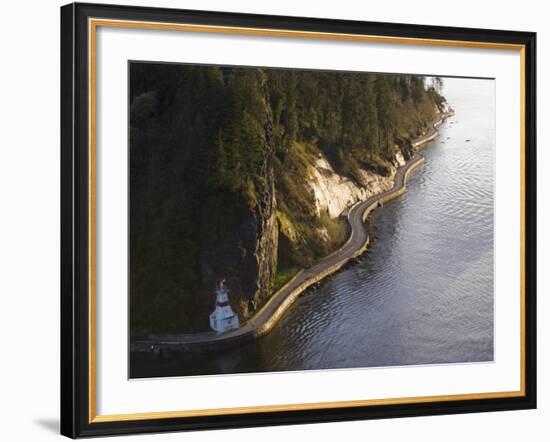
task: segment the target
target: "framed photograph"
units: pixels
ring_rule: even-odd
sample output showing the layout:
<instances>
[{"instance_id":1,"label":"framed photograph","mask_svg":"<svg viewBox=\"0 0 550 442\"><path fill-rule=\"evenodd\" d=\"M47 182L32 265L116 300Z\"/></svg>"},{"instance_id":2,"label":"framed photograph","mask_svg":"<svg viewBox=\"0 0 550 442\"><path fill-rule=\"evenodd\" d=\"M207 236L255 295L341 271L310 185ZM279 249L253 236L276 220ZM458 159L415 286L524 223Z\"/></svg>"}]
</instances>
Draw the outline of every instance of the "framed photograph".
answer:
<instances>
[{"instance_id":1,"label":"framed photograph","mask_svg":"<svg viewBox=\"0 0 550 442\"><path fill-rule=\"evenodd\" d=\"M61 7L61 434L71 437L319 422L536 408L536 318L535 33L89 4L72 4Z\"/></svg>"}]
</instances>

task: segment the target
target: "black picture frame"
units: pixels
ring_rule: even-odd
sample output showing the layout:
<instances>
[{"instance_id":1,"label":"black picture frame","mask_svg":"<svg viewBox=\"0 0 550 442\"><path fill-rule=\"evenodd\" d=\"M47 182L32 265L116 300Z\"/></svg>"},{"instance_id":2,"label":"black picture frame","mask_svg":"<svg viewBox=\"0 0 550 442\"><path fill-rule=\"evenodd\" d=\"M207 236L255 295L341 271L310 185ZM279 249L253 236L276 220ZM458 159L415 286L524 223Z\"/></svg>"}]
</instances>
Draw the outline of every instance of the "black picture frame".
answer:
<instances>
[{"instance_id":1,"label":"black picture frame","mask_svg":"<svg viewBox=\"0 0 550 442\"><path fill-rule=\"evenodd\" d=\"M61 302L61 434L72 438L90 436L275 425L433 415L536 408L536 91L536 33L523 32L323 19L141 7L72 3L61 8ZM522 283L524 292L524 370L524 394L520 396L362 406L280 411L189 417L155 417L133 420L94 421L91 410L94 406L90 393L90 307L89 290L90 246L88 234L90 220L89 203L90 198L88 149L89 131L89 86L88 82L89 42L88 18L97 18L167 23L175 23L344 34L499 44L522 45L524 54L524 270Z\"/></svg>"}]
</instances>

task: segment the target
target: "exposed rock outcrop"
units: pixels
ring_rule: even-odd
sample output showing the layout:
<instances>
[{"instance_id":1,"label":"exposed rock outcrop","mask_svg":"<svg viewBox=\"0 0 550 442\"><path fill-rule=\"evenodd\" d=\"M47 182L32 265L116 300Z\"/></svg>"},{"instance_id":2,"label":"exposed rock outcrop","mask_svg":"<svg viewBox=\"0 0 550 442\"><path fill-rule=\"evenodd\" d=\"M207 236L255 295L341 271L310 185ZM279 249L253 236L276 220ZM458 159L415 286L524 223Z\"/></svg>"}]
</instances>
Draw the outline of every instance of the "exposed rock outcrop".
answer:
<instances>
[{"instance_id":1,"label":"exposed rock outcrop","mask_svg":"<svg viewBox=\"0 0 550 442\"><path fill-rule=\"evenodd\" d=\"M324 211L328 211L330 218L337 218L347 209L359 200L364 200L372 196L387 190L393 186L394 177L396 168L392 167L389 176L384 176L362 169L360 171L364 185L359 185L354 181L349 178L336 173L330 164L321 153L311 168L310 183L314 198L318 215ZM395 156L394 163L398 166L403 165L405 161L400 151Z\"/></svg>"}]
</instances>

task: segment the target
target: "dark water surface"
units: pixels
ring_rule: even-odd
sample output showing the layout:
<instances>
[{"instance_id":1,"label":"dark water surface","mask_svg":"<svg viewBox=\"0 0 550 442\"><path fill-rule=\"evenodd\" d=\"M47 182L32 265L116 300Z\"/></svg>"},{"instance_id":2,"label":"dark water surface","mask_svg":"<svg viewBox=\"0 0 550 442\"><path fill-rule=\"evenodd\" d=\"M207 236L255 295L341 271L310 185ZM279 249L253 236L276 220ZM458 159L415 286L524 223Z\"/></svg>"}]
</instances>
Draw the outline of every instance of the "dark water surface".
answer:
<instances>
[{"instance_id":1,"label":"dark water surface","mask_svg":"<svg viewBox=\"0 0 550 442\"><path fill-rule=\"evenodd\" d=\"M268 335L255 342L224 352L204 354L179 354L166 359L153 359L147 355L132 355L132 377L185 375L392 366L398 365L493 361L493 238L494 130L494 82L490 80L445 79L444 94L457 113L440 128L440 137L426 146L423 151L427 161L410 177L407 194L372 213L369 222L372 242L368 252L356 262L303 294Z\"/></svg>"}]
</instances>

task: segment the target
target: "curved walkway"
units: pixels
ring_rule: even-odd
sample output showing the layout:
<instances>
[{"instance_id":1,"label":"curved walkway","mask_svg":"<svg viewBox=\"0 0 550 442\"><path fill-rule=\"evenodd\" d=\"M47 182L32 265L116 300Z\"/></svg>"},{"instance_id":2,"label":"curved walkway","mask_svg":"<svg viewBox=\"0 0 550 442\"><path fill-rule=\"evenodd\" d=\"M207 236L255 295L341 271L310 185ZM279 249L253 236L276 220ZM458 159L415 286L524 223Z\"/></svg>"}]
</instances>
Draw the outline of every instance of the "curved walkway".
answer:
<instances>
[{"instance_id":1,"label":"curved walkway","mask_svg":"<svg viewBox=\"0 0 550 442\"><path fill-rule=\"evenodd\" d=\"M300 271L292 279L273 295L258 312L238 329L222 334L211 332L171 335L157 335L131 343L131 351L161 352L166 350L179 351L201 351L228 346L261 336L269 332L278 320L294 301L305 289L338 270L351 259L363 253L369 242L369 235L364 222L371 211L385 203L402 195L406 190L406 182L410 173L426 160L418 153L397 170L392 188L355 204L349 211L348 219L351 229L351 234L347 241L342 247L313 266ZM447 113L439 116L430 126L426 134L418 138L411 143L413 147L417 147L437 137L437 128L443 120L453 113Z\"/></svg>"}]
</instances>

